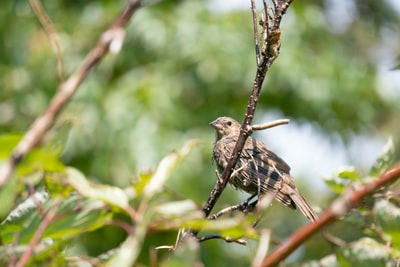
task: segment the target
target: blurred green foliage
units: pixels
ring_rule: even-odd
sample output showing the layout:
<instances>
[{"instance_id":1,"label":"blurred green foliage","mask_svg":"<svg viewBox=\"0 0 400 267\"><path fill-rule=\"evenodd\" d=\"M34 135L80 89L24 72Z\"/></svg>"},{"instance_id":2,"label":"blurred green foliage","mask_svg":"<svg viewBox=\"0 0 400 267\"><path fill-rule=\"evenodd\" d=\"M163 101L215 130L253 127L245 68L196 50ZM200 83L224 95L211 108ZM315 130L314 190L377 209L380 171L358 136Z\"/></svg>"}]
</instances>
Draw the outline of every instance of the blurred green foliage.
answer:
<instances>
[{"instance_id":1,"label":"blurred green foliage","mask_svg":"<svg viewBox=\"0 0 400 267\"><path fill-rule=\"evenodd\" d=\"M214 167L211 162L212 130L207 124L217 116L228 115L242 120L255 72L255 63L251 16L248 9L228 11L216 10L211 1L176 1L168 0L140 9L128 26L123 48L118 55L108 55L91 73L57 120L42 145L26 158L9 184L0 190L1 214L4 219L9 211L29 196L28 183L40 188L46 182L53 197L64 197L73 188L87 193L91 189L79 187L87 181L89 188L99 182L100 188L94 186L95 194L85 194L80 213L87 214L71 231L88 222L88 231L74 231L74 239L62 240L54 245L61 251L67 241L70 254L96 256L120 245L127 250L133 248L122 229L108 226L109 209L89 209L86 201L100 201L111 209L113 219L130 222L122 205L109 200L122 192L120 188L133 188L138 192L144 190L161 160L170 152L181 148L190 139L199 139L201 144L182 160L166 182L160 203L190 199L202 206L215 182ZM355 166L344 170L336 177L326 181L333 193L320 196L317 191L298 180L308 200L319 199L318 207L325 208L336 193L342 193L348 181L364 183L365 176L374 176L398 158L400 129L398 122L400 92L390 91L384 86L394 83L382 77L382 68L388 72L397 65L400 16L389 1L349 1L347 20L335 8L334 1L310 1L294 1L283 21L281 54L268 74L256 114L256 119L267 111L278 110L286 117L317 125L328 137L338 135L345 141L359 133L386 139L389 134L394 137L393 149L384 153L392 162L380 158L367 175ZM4 2L0 11L0 126L0 163L5 160L17 141L33 121L47 106L60 82L56 69L57 61L47 37L26 0ZM119 13L126 1L44 1L43 4L59 35L67 76L77 68L102 33ZM169 265L200 260L207 266L249 266L257 245L250 242L249 247L214 240L199 244L200 252L195 253L196 245L188 244L187 252L174 254ZM269 209L260 225L272 228L273 240L280 240L294 232L305 220L275 204ZM154 247L174 244L177 230L167 224L162 233L155 230L144 237L138 260L146 266L153 260L164 260L169 254L163 250L154 251ZM365 217L352 214L348 219L332 225L331 230L350 243L373 247L375 243L361 239L371 224ZM289 262L319 259L332 253L330 246L320 237L314 237ZM239 202L245 197L227 188L215 209ZM385 215L379 212L377 220L387 236L393 235L393 223L387 222ZM352 244L338 253L341 264L356 251ZM138 205L143 196L126 194L132 205ZM67 258L52 258L62 266ZM68 166L79 170L79 175L72 175ZM3 242L10 243L10 238L2 231ZM247 222L235 217L235 226ZM35 230L39 222L31 219L30 224ZM76 178L75 183L65 178L66 174ZM68 225L56 229L62 233ZM37 219L38 213L26 215ZM370 209L379 204L372 201ZM106 214L101 219L97 212ZM51 250L46 257L51 258Z\"/></svg>"}]
</instances>

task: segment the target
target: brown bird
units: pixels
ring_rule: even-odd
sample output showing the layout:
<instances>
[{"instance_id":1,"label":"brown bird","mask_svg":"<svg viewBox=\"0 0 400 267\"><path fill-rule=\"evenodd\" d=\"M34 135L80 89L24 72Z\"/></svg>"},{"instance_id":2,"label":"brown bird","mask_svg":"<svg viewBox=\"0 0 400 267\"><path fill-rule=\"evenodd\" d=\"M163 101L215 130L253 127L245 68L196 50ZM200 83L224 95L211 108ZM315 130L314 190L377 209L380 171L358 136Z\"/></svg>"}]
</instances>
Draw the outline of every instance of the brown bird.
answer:
<instances>
[{"instance_id":1,"label":"brown bird","mask_svg":"<svg viewBox=\"0 0 400 267\"><path fill-rule=\"evenodd\" d=\"M316 221L318 217L297 189L290 173L290 168L286 162L269 149L260 141L250 136L247 139L241 154L236 164L234 172L229 181L236 189L240 189L253 195L264 194L268 192L275 194L275 199L287 206L293 209L299 208L302 213L311 221ZM229 117L220 117L209 124L216 130L216 138L213 149L213 160L216 162L219 174L222 174L231 156L239 136L241 125L235 120Z\"/></svg>"}]
</instances>

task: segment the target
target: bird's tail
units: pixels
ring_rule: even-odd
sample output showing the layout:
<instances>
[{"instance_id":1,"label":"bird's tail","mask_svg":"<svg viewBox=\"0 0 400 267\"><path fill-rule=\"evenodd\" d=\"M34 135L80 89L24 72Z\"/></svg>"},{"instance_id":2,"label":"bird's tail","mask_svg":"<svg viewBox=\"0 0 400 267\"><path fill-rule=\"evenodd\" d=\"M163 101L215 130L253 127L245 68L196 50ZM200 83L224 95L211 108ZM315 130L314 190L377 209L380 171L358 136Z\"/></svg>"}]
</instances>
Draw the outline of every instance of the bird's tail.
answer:
<instances>
[{"instance_id":1,"label":"bird's tail","mask_svg":"<svg viewBox=\"0 0 400 267\"><path fill-rule=\"evenodd\" d=\"M310 206L307 202L300 194L297 190L294 189L290 194L290 196L293 201L300 210L304 215L306 217L313 222L317 221L319 218L318 216Z\"/></svg>"}]
</instances>

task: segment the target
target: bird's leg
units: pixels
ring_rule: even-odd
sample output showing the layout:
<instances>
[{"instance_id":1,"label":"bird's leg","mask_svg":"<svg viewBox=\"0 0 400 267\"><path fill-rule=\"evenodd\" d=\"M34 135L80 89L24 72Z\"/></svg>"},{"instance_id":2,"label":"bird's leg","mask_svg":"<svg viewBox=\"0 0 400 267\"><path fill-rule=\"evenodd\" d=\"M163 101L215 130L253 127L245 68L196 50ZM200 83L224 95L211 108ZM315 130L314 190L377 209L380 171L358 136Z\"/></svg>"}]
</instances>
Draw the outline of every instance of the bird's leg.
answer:
<instances>
[{"instance_id":1,"label":"bird's leg","mask_svg":"<svg viewBox=\"0 0 400 267\"><path fill-rule=\"evenodd\" d=\"M252 202L248 204L249 211L251 211L257 206L258 202L259 197L258 199L257 197L257 200L255 200ZM255 195L257 195L256 193Z\"/></svg>"},{"instance_id":2,"label":"bird's leg","mask_svg":"<svg viewBox=\"0 0 400 267\"><path fill-rule=\"evenodd\" d=\"M251 196L241 203L239 204L242 208L240 209L245 213L251 212L255 207L258 201L258 199L253 201L254 202L248 203L257 196L259 195L256 193L252 195Z\"/></svg>"}]
</instances>

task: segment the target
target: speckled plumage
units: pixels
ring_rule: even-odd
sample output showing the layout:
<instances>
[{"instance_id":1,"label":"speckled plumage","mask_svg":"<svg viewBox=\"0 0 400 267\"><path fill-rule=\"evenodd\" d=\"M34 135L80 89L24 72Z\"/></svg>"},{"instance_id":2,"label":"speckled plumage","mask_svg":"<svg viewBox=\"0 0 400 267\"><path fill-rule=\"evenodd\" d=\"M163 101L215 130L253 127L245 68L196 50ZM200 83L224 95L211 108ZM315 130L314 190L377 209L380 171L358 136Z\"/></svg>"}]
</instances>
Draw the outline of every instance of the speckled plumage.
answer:
<instances>
[{"instance_id":1,"label":"speckled plumage","mask_svg":"<svg viewBox=\"0 0 400 267\"><path fill-rule=\"evenodd\" d=\"M310 220L315 221L318 217L298 191L290 174L290 168L287 163L273 152L268 149L262 142L250 136L246 141L240 157L235 168L234 174L229 181L235 188L240 189L251 194L255 194L259 192L262 194L269 192L274 193L277 200L287 206L293 209L299 208L304 215ZM221 175L227 164L230 156L231 156L240 132L240 124L235 120L229 117L220 117L209 124L216 130L216 138L213 149L213 158L217 165L218 171Z\"/></svg>"}]
</instances>

